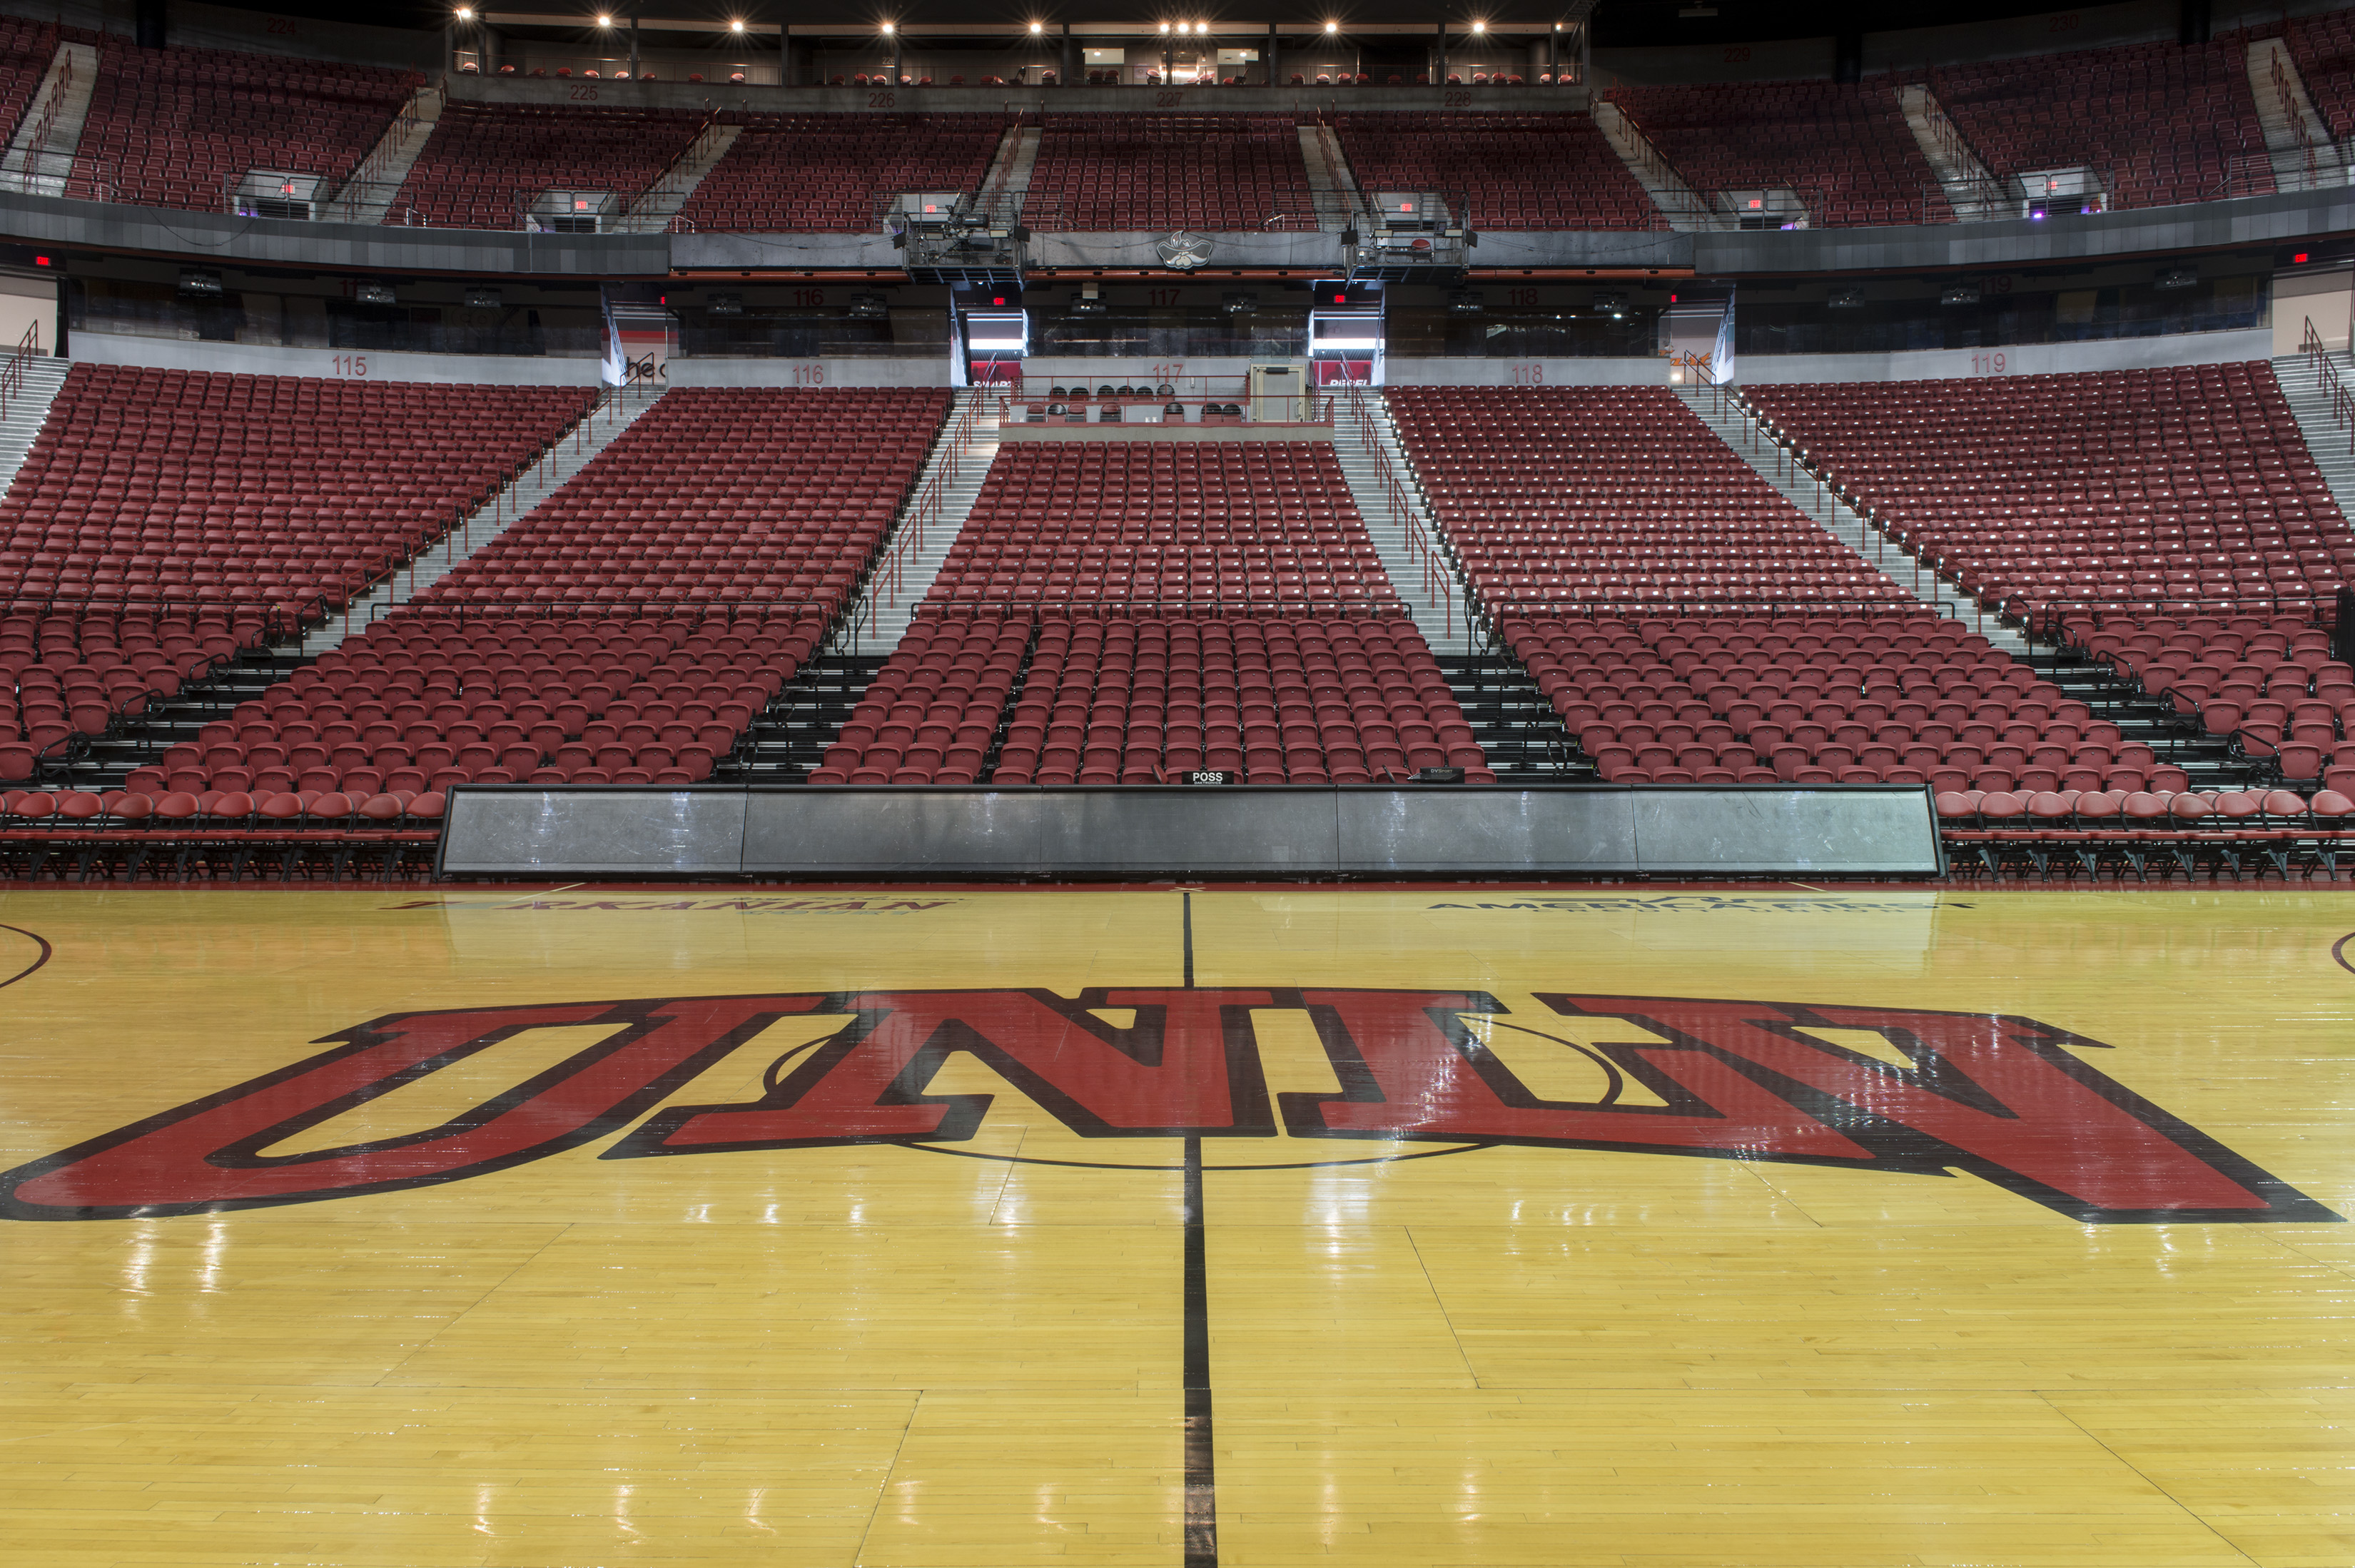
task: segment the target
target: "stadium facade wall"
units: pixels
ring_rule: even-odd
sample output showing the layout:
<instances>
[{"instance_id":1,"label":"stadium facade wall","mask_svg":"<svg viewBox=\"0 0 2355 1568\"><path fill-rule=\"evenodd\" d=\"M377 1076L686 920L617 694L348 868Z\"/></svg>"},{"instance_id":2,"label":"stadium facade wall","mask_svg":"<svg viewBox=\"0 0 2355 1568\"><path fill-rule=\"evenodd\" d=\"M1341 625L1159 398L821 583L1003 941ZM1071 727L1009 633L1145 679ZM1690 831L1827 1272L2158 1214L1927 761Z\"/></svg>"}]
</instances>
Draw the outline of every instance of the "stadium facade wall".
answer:
<instances>
[{"instance_id":1,"label":"stadium facade wall","mask_svg":"<svg viewBox=\"0 0 2355 1568\"><path fill-rule=\"evenodd\" d=\"M1870 354L1743 355L1738 362L1736 379L1744 384L1868 382L2108 371L2124 369L2243 362L2271 357L2275 349L2272 328L2073 343L2023 345L1990 349L1960 349Z\"/></svg>"},{"instance_id":2,"label":"stadium facade wall","mask_svg":"<svg viewBox=\"0 0 2355 1568\"><path fill-rule=\"evenodd\" d=\"M1948 269L2008 270L2079 261L2158 257L2177 251L2211 251L2312 240L2355 231L2355 187L2340 187L2175 207L2129 209L2094 215L1913 227L1742 231L1691 235L1690 264L1700 277L1926 272ZM1488 238L1484 234L1476 262L1491 266Z\"/></svg>"},{"instance_id":3,"label":"stadium facade wall","mask_svg":"<svg viewBox=\"0 0 2355 1568\"><path fill-rule=\"evenodd\" d=\"M950 364L944 345L941 352L926 357L688 358L673 356L666 363L666 384L676 387L783 388L788 387L868 388L903 387L945 387L951 384Z\"/></svg>"},{"instance_id":4,"label":"stadium facade wall","mask_svg":"<svg viewBox=\"0 0 2355 1568\"><path fill-rule=\"evenodd\" d=\"M593 357L426 354L410 352L295 348L91 332L76 330L69 344L70 357L78 361L198 371L360 380L527 386L594 386L600 382L602 361Z\"/></svg>"},{"instance_id":5,"label":"stadium facade wall","mask_svg":"<svg viewBox=\"0 0 2355 1568\"><path fill-rule=\"evenodd\" d=\"M1668 360L1662 355L1636 357L1506 359L1387 357L1383 364L1385 384L1398 386L1659 386L1668 384Z\"/></svg>"},{"instance_id":6,"label":"stadium facade wall","mask_svg":"<svg viewBox=\"0 0 2355 1568\"><path fill-rule=\"evenodd\" d=\"M240 217L231 214L151 208L0 192L0 236L47 245L174 258L190 264L236 263L380 272L601 279L663 277L671 268L670 237L663 234L567 235L320 223Z\"/></svg>"},{"instance_id":7,"label":"stadium facade wall","mask_svg":"<svg viewBox=\"0 0 2355 1568\"><path fill-rule=\"evenodd\" d=\"M591 279L660 278L679 272L773 268L850 269L896 274L898 258L882 237L754 235L569 235L326 224L152 209L0 192L0 236L44 245L176 258L193 263L261 265L397 273ZM1929 227L1714 233L1485 232L1473 260L1481 268L1689 268L1705 278L2010 268L2304 240L2355 231L2355 187L2085 217ZM1337 238L1319 234L1214 235L1213 266L1289 268L1320 274L1338 263ZM1034 267L1126 269L1154 266L1155 232L1039 236L1033 242Z\"/></svg>"}]
</instances>

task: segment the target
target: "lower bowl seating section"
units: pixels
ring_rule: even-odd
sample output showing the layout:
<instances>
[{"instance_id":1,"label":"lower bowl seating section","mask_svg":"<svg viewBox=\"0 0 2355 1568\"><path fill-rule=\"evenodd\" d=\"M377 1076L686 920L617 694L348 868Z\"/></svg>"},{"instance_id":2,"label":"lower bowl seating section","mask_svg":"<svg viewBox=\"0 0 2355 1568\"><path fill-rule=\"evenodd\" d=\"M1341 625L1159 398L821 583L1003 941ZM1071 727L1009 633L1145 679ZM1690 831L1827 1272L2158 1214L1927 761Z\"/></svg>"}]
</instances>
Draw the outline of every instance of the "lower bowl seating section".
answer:
<instances>
[{"instance_id":1,"label":"lower bowl seating section","mask_svg":"<svg viewBox=\"0 0 2355 1568\"><path fill-rule=\"evenodd\" d=\"M1008 120L995 113L881 114L811 114L746 116L737 139L690 195L677 216L699 232L776 231L873 232L881 225L881 203L900 192L975 192L983 187Z\"/></svg>"},{"instance_id":2,"label":"lower bowl seating section","mask_svg":"<svg viewBox=\"0 0 2355 1568\"><path fill-rule=\"evenodd\" d=\"M198 608L299 619L336 609L443 534L594 405L591 389L339 381L79 364L72 368L0 507L0 597L101 605L150 605L182 615Z\"/></svg>"},{"instance_id":3,"label":"lower bowl seating section","mask_svg":"<svg viewBox=\"0 0 2355 1568\"><path fill-rule=\"evenodd\" d=\"M1799 195L1815 227L1950 222L1952 214L1897 101L1898 77L1878 74L1851 84L1808 80L1614 87L1608 95L1678 172L1703 197L1745 190L1790 189Z\"/></svg>"},{"instance_id":4,"label":"lower bowl seating section","mask_svg":"<svg viewBox=\"0 0 2355 1568\"><path fill-rule=\"evenodd\" d=\"M1258 230L1280 219L1304 229L1316 227L1316 210L1292 114L1154 115L1081 112L1047 115L1024 205L1024 222L1035 229L1109 230L1173 229Z\"/></svg>"},{"instance_id":5,"label":"lower bowl seating section","mask_svg":"<svg viewBox=\"0 0 2355 1568\"><path fill-rule=\"evenodd\" d=\"M253 170L322 176L324 197L351 176L424 79L420 73L227 50L133 48L111 38L101 49L68 195L153 207L220 212L227 194Z\"/></svg>"},{"instance_id":6,"label":"lower bowl seating section","mask_svg":"<svg viewBox=\"0 0 2355 1568\"><path fill-rule=\"evenodd\" d=\"M1468 209L1462 219L1476 229L1508 230L1551 229L1649 230L1669 225L1588 114L1452 114L1400 112L1344 112L1332 117L1337 135L1359 186L1366 190L1462 192Z\"/></svg>"},{"instance_id":7,"label":"lower bowl seating section","mask_svg":"<svg viewBox=\"0 0 2355 1568\"><path fill-rule=\"evenodd\" d=\"M815 648L823 624L790 609L774 617L461 616L416 607L374 625L164 756L158 765L132 773L127 786L148 793L335 791L349 795L442 790L455 783L685 784L703 780Z\"/></svg>"},{"instance_id":8,"label":"lower bowl seating section","mask_svg":"<svg viewBox=\"0 0 2355 1568\"><path fill-rule=\"evenodd\" d=\"M914 620L807 781L814 784L972 784L981 780L1012 691L1020 680L1033 628L1028 620L932 617Z\"/></svg>"},{"instance_id":9,"label":"lower bowl seating section","mask_svg":"<svg viewBox=\"0 0 2355 1568\"><path fill-rule=\"evenodd\" d=\"M1049 607L1074 612L1118 604L1171 613L1324 608L1356 613L1396 606L1397 600L1329 443L1200 443L1140 442L1012 443L999 450L964 527L944 560L927 603L962 610Z\"/></svg>"},{"instance_id":10,"label":"lower bowl seating section","mask_svg":"<svg viewBox=\"0 0 2355 1568\"><path fill-rule=\"evenodd\" d=\"M2184 789L2188 778L2137 742L1956 623L1921 610L1865 615L1505 620L1499 629L1607 783L1926 783L1945 791Z\"/></svg>"},{"instance_id":11,"label":"lower bowl seating section","mask_svg":"<svg viewBox=\"0 0 2355 1568\"><path fill-rule=\"evenodd\" d=\"M453 101L447 103L386 217L389 224L419 219L428 226L490 229L522 229L527 211L548 193L611 193L625 204L644 194L694 141L704 117L694 110L653 108L581 108L572 105Z\"/></svg>"},{"instance_id":12,"label":"lower bowl seating section","mask_svg":"<svg viewBox=\"0 0 2355 1568\"><path fill-rule=\"evenodd\" d=\"M800 605L825 621L847 603L919 472L951 403L944 389L829 390L682 389L668 391L558 492L420 595L420 603L661 609L688 604Z\"/></svg>"},{"instance_id":13,"label":"lower bowl seating section","mask_svg":"<svg viewBox=\"0 0 2355 1568\"><path fill-rule=\"evenodd\" d=\"M373 868L383 881L399 874L431 875L445 803L440 793L357 795L308 790L298 793L86 791L9 791L0 793L0 879L35 881L47 873L60 881L133 880L141 877L241 880L250 869L259 878L339 880L347 869L361 876Z\"/></svg>"},{"instance_id":14,"label":"lower bowl seating section","mask_svg":"<svg viewBox=\"0 0 2355 1568\"><path fill-rule=\"evenodd\" d=\"M2355 576L2355 538L2317 467L2266 362L2095 373L1847 385L1763 386L1745 389L1748 402L1866 514L1988 608L2034 617L2041 631L2063 611L2326 614L2341 583ZM1955 453L1970 453L1968 474L1955 472Z\"/></svg>"},{"instance_id":15,"label":"lower bowl seating section","mask_svg":"<svg viewBox=\"0 0 2355 1568\"><path fill-rule=\"evenodd\" d=\"M152 702L178 695L185 682L202 678L218 666L262 642L260 617L214 611L169 615L137 610L107 614L15 613L0 614L0 784L17 784L31 778L41 762L62 759L80 739L105 735L122 721L144 714Z\"/></svg>"},{"instance_id":16,"label":"lower bowl seating section","mask_svg":"<svg viewBox=\"0 0 2355 1568\"><path fill-rule=\"evenodd\" d=\"M2115 208L2153 207L2269 192L2275 188L2248 73L2246 42L2237 37L2194 45L2143 44L1943 67L1929 73L1931 91L1979 157L2000 181L2029 173L2089 165L2105 186ZM2241 176L2234 188L2222 188L2228 172Z\"/></svg>"},{"instance_id":17,"label":"lower bowl seating section","mask_svg":"<svg viewBox=\"0 0 2355 1568\"><path fill-rule=\"evenodd\" d=\"M1426 766L1461 766L1473 780L1494 777L1429 649L1411 620L1050 621L1041 626L1028 677L1015 703L994 777L999 783L1081 784L1147 783L1204 769L1240 773L1249 784L1368 783Z\"/></svg>"},{"instance_id":18,"label":"lower bowl seating section","mask_svg":"<svg viewBox=\"0 0 2355 1568\"><path fill-rule=\"evenodd\" d=\"M1407 452L1473 590L1492 613L1576 609L1913 603L1913 596L1778 494L1666 388L1393 388L1386 393Z\"/></svg>"},{"instance_id":19,"label":"lower bowl seating section","mask_svg":"<svg viewBox=\"0 0 2355 1568\"><path fill-rule=\"evenodd\" d=\"M1494 777L1426 644L1401 611L1328 443L1014 443L1002 448L927 600L810 783L1147 784L1203 769L1236 773L1253 784L1365 783L1426 766L1463 766L1473 779Z\"/></svg>"},{"instance_id":20,"label":"lower bowl seating section","mask_svg":"<svg viewBox=\"0 0 2355 1568\"><path fill-rule=\"evenodd\" d=\"M1951 876L2039 876L2041 880L2136 876L2140 882L2182 871L2189 880L2248 875L2338 879L2341 863L2355 862L2355 800L2337 789L2323 789L2307 801L2286 790L2204 793L2187 791L1939 792L1934 801Z\"/></svg>"},{"instance_id":21,"label":"lower bowl seating section","mask_svg":"<svg viewBox=\"0 0 2355 1568\"><path fill-rule=\"evenodd\" d=\"M2297 617L2169 617L2112 614L2069 616L2060 629L2062 646L2090 662L2106 666L2131 688L2169 701L2179 728L2229 741L2233 753L2286 789L2309 793L2325 787L2355 795L2355 670L2330 656L2330 635Z\"/></svg>"},{"instance_id":22,"label":"lower bowl seating section","mask_svg":"<svg viewBox=\"0 0 2355 1568\"><path fill-rule=\"evenodd\" d=\"M1037 623L946 614L917 618L810 781L816 784L960 784L979 781L995 747L992 784L1148 784L1202 769L1239 773L1251 784L1348 784L1386 780L1420 767L1461 766L1471 780L1495 777L1423 639L1409 620L1368 618L1161 619L1049 618Z\"/></svg>"}]
</instances>

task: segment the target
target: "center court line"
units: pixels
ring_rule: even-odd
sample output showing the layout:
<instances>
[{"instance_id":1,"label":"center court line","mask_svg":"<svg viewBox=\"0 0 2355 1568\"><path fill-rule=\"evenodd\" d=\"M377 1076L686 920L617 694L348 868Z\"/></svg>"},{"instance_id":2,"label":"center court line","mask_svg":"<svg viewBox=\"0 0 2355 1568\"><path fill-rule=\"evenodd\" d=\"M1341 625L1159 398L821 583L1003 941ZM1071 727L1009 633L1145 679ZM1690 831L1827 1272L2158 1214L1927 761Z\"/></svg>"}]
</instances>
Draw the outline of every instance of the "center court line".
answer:
<instances>
[{"instance_id":1,"label":"center court line","mask_svg":"<svg viewBox=\"0 0 2355 1568\"><path fill-rule=\"evenodd\" d=\"M1183 1568L1218 1568L1213 1402L1210 1383L1202 1147L1199 1135L1184 1139L1183 1424L1184 1524ZM1195 988L1195 973L1191 891L1182 894L1183 983L1186 989Z\"/></svg>"}]
</instances>

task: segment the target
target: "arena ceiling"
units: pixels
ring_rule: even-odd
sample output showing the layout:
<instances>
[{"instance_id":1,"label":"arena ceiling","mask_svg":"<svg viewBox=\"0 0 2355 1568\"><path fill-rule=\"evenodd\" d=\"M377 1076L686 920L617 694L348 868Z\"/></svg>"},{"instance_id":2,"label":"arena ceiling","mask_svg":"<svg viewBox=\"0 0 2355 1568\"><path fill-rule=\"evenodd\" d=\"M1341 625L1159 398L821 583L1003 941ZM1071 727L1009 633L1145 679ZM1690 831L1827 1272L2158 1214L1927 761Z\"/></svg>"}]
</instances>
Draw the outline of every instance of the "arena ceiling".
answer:
<instances>
[{"instance_id":1,"label":"arena ceiling","mask_svg":"<svg viewBox=\"0 0 2355 1568\"><path fill-rule=\"evenodd\" d=\"M1237 32L1260 30L1269 22L1318 26L1336 19L1347 29L1388 32L1427 29L1443 17L1466 28L1473 20L1533 30L1593 9L1595 46L1607 48L1812 37L1888 28L1898 16L1887 6L1849 3L1815 5L1768 5L1760 0L1453 0L1435 5L1411 0L1224 0L1197 6L1181 0L645 0L639 10L642 28L652 33L673 22L693 31L723 30L735 19L766 28L784 21L818 29L876 27L886 20L931 31L989 35L1023 28L1032 20L1085 27L1149 27L1181 16L1223 21ZM1954 25L2053 11L2049 0L2008 5L2001 0L1926 0L1902 14L1907 27ZM495 3L487 8L501 26L531 32L558 32L573 24L562 7L527 1L510 9ZM380 26L434 28L447 22L452 5L394 0L370 10L367 20ZM334 21L353 20L349 5L336 0L289 0L265 8L271 13ZM584 37L594 31L593 9L583 5L576 25Z\"/></svg>"}]
</instances>

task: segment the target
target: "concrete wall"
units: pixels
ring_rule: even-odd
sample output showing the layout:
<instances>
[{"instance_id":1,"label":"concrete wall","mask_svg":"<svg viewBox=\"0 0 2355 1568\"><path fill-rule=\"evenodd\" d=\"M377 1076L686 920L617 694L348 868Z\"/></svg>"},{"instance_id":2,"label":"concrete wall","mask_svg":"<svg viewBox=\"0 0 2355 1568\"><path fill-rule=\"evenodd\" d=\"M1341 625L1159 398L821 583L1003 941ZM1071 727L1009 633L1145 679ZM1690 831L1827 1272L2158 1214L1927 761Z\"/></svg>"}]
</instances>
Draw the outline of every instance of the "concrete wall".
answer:
<instances>
[{"instance_id":1,"label":"concrete wall","mask_svg":"<svg viewBox=\"0 0 2355 1568\"><path fill-rule=\"evenodd\" d=\"M86 332L74 332L69 346L71 358L96 363L245 374L453 384L589 386L600 382L600 359L452 355L291 348Z\"/></svg>"},{"instance_id":2,"label":"concrete wall","mask_svg":"<svg viewBox=\"0 0 2355 1568\"><path fill-rule=\"evenodd\" d=\"M2273 282L2273 354L2285 355L2299 352L2306 322L2310 318L2328 347L2345 351L2350 345L2350 318L2355 316L2355 268L2340 267L2326 271L2277 272Z\"/></svg>"},{"instance_id":3,"label":"concrete wall","mask_svg":"<svg viewBox=\"0 0 2355 1568\"><path fill-rule=\"evenodd\" d=\"M1655 356L1635 358L1577 358L1518 360L1392 357L1384 359L1385 384L1398 386L1656 386L1668 384L1669 366L1666 357Z\"/></svg>"},{"instance_id":4,"label":"concrete wall","mask_svg":"<svg viewBox=\"0 0 2355 1568\"><path fill-rule=\"evenodd\" d=\"M950 385L950 365L944 349L941 355L921 358L670 358L667 363L667 384L677 387L945 387Z\"/></svg>"},{"instance_id":5,"label":"concrete wall","mask_svg":"<svg viewBox=\"0 0 2355 1568\"><path fill-rule=\"evenodd\" d=\"M55 354L59 324L59 280L53 275L20 276L0 272L0 353L23 341L28 328L36 331L36 342L42 354Z\"/></svg>"},{"instance_id":6,"label":"concrete wall","mask_svg":"<svg viewBox=\"0 0 2355 1568\"><path fill-rule=\"evenodd\" d=\"M122 254L147 254L198 262L322 268L379 273L440 272L461 275L588 279L660 278L671 270L668 235L568 235L307 222L237 217L231 214L159 209L0 192L0 237Z\"/></svg>"},{"instance_id":7,"label":"concrete wall","mask_svg":"<svg viewBox=\"0 0 2355 1568\"><path fill-rule=\"evenodd\" d=\"M2240 362L2267 358L2275 352L2273 330L2259 329L2083 343L2015 346L2002 348L1935 350L1876 354L1744 355L1740 362L1738 380L1744 385L1860 382L1966 378L1978 376L2070 373L2174 366Z\"/></svg>"}]
</instances>

